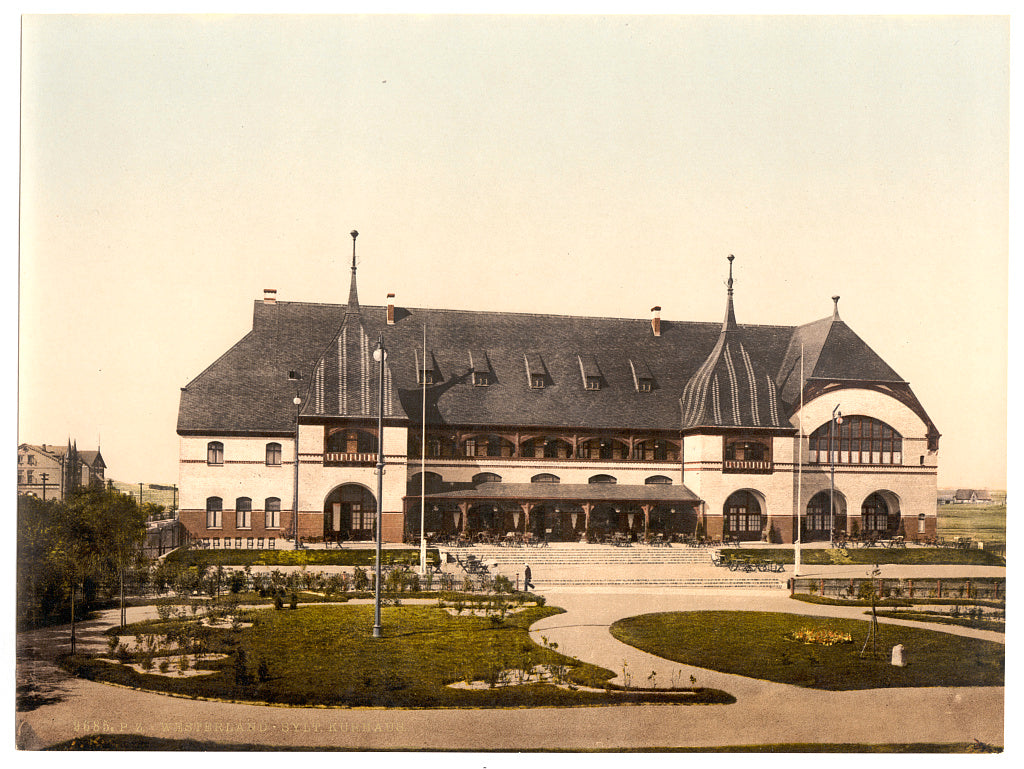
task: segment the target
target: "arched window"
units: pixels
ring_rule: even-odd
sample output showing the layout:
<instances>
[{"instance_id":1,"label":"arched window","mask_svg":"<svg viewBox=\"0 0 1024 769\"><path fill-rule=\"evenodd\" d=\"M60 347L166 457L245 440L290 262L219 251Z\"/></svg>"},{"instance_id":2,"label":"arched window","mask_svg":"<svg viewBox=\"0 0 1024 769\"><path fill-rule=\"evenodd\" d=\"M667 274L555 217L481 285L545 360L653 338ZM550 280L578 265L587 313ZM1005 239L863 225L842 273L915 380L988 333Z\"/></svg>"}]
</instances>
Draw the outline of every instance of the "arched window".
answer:
<instances>
[{"instance_id":1,"label":"arched window","mask_svg":"<svg viewBox=\"0 0 1024 769\"><path fill-rule=\"evenodd\" d=\"M588 479L588 483L593 484L613 484L617 483L617 479L613 476L605 474L599 474L593 476Z\"/></svg>"},{"instance_id":2,"label":"arched window","mask_svg":"<svg viewBox=\"0 0 1024 769\"><path fill-rule=\"evenodd\" d=\"M654 475L645 479L645 485L671 485L672 481L670 477L662 475Z\"/></svg>"},{"instance_id":3,"label":"arched window","mask_svg":"<svg viewBox=\"0 0 1024 769\"><path fill-rule=\"evenodd\" d=\"M641 442L634 447L634 458L639 460L654 461L678 461L679 457L679 451L677 445L670 441L655 439L649 439Z\"/></svg>"},{"instance_id":4,"label":"arched window","mask_svg":"<svg viewBox=\"0 0 1024 769\"><path fill-rule=\"evenodd\" d=\"M206 499L206 514L207 528L222 528L222 499L219 497L211 497Z\"/></svg>"},{"instance_id":5,"label":"arched window","mask_svg":"<svg viewBox=\"0 0 1024 769\"><path fill-rule=\"evenodd\" d=\"M207 459L208 465L222 465L224 461L224 447L222 442L216 441L212 441L208 443L208 455Z\"/></svg>"},{"instance_id":6,"label":"arched window","mask_svg":"<svg viewBox=\"0 0 1024 769\"><path fill-rule=\"evenodd\" d=\"M444 483L441 474L428 471L425 473L415 473L409 480L407 493L411 496L419 496L424 487L428 494L438 492L443 490Z\"/></svg>"},{"instance_id":7,"label":"arched window","mask_svg":"<svg viewBox=\"0 0 1024 769\"><path fill-rule=\"evenodd\" d=\"M545 458L570 458L572 454L572 444L565 440L553 437L541 436L523 442L520 448L520 455L524 457Z\"/></svg>"},{"instance_id":8,"label":"arched window","mask_svg":"<svg viewBox=\"0 0 1024 769\"><path fill-rule=\"evenodd\" d=\"M591 459L628 459L628 445L621 441L613 438L594 438L578 444L578 458Z\"/></svg>"},{"instance_id":9,"label":"arched window","mask_svg":"<svg viewBox=\"0 0 1024 769\"><path fill-rule=\"evenodd\" d=\"M834 426L830 420L818 428L809 436L809 461L814 463L869 464L902 464L902 436L885 422L866 416L841 416L842 423ZM830 446L832 457L830 461Z\"/></svg>"},{"instance_id":10,"label":"arched window","mask_svg":"<svg viewBox=\"0 0 1024 769\"><path fill-rule=\"evenodd\" d=\"M280 527L280 522L281 500L276 497L270 497L265 500L265 527L269 529L275 529Z\"/></svg>"},{"instance_id":11,"label":"arched window","mask_svg":"<svg viewBox=\"0 0 1024 769\"><path fill-rule=\"evenodd\" d=\"M244 528L251 528L251 519L252 503L250 498L244 497L236 499L235 507L236 511L236 527L241 529Z\"/></svg>"},{"instance_id":12,"label":"arched window","mask_svg":"<svg viewBox=\"0 0 1024 769\"><path fill-rule=\"evenodd\" d=\"M282 464L282 448L280 443L273 442L266 444L266 465L271 466L278 466Z\"/></svg>"},{"instance_id":13,"label":"arched window","mask_svg":"<svg viewBox=\"0 0 1024 769\"><path fill-rule=\"evenodd\" d=\"M502 481L502 477L494 473L484 472L485 473L480 473L473 476L472 480L474 484L491 483L499 483Z\"/></svg>"},{"instance_id":14,"label":"arched window","mask_svg":"<svg viewBox=\"0 0 1024 769\"><path fill-rule=\"evenodd\" d=\"M494 435L480 435L466 439L464 443L464 456L470 457L477 456L500 457L511 457L515 448L512 442L500 436Z\"/></svg>"},{"instance_id":15,"label":"arched window","mask_svg":"<svg viewBox=\"0 0 1024 769\"><path fill-rule=\"evenodd\" d=\"M560 478L556 475L548 473L542 473L533 476L531 479L531 483L560 483Z\"/></svg>"}]
</instances>

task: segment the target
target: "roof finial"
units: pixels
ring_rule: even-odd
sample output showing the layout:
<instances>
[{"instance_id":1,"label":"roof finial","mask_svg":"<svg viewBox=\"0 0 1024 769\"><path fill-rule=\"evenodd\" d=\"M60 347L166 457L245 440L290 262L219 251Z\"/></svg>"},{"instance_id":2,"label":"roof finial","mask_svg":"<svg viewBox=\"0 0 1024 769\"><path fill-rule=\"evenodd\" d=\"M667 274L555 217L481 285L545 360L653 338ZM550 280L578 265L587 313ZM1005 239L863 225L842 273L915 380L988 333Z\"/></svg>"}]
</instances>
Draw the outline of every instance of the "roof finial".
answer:
<instances>
[{"instance_id":1,"label":"roof finial","mask_svg":"<svg viewBox=\"0 0 1024 769\"><path fill-rule=\"evenodd\" d=\"M350 233L353 243L350 291L346 314L351 313L359 314L359 306L357 293L356 272L356 239L359 233L355 229Z\"/></svg>"},{"instance_id":2,"label":"roof finial","mask_svg":"<svg viewBox=\"0 0 1024 769\"><path fill-rule=\"evenodd\" d=\"M833 320L840 320L838 309L838 304L840 297L839 295L834 295L832 299L834 303L834 309Z\"/></svg>"},{"instance_id":3,"label":"roof finial","mask_svg":"<svg viewBox=\"0 0 1024 769\"><path fill-rule=\"evenodd\" d=\"M730 297L733 292L733 285L732 264L735 256L730 254L728 257L729 265L729 269L728 290Z\"/></svg>"}]
</instances>

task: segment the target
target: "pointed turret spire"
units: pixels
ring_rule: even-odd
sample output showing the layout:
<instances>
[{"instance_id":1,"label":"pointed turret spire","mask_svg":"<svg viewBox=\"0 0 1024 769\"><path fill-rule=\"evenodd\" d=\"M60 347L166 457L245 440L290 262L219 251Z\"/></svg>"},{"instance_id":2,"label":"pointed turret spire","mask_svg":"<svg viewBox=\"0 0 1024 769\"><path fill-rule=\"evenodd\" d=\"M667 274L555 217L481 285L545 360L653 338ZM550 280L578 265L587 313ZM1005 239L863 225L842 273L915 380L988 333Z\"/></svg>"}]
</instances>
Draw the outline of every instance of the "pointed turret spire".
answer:
<instances>
[{"instance_id":1,"label":"pointed turret spire","mask_svg":"<svg viewBox=\"0 0 1024 769\"><path fill-rule=\"evenodd\" d=\"M838 311L838 304L840 296L836 295L832 297L834 304L833 321L841 320Z\"/></svg>"},{"instance_id":2,"label":"pointed turret spire","mask_svg":"<svg viewBox=\"0 0 1024 769\"><path fill-rule=\"evenodd\" d=\"M734 315L732 263L735 257L729 254L729 271L726 314L718 340L708 357L687 383L680 400L683 428L688 429L705 426L726 427L783 427L774 381L758 360L746 347Z\"/></svg>"},{"instance_id":3,"label":"pointed turret spire","mask_svg":"<svg viewBox=\"0 0 1024 769\"><path fill-rule=\"evenodd\" d=\"M725 318L723 324L723 331L735 329L737 325L734 312L733 297L733 285L734 283L732 271L732 265L735 255L728 255L729 267L729 276L727 284L727 305Z\"/></svg>"},{"instance_id":4,"label":"pointed turret spire","mask_svg":"<svg viewBox=\"0 0 1024 769\"><path fill-rule=\"evenodd\" d=\"M353 241L350 290L346 313L359 313L359 305L357 292L356 269L356 239L359 235L358 231L354 230L350 234Z\"/></svg>"}]
</instances>

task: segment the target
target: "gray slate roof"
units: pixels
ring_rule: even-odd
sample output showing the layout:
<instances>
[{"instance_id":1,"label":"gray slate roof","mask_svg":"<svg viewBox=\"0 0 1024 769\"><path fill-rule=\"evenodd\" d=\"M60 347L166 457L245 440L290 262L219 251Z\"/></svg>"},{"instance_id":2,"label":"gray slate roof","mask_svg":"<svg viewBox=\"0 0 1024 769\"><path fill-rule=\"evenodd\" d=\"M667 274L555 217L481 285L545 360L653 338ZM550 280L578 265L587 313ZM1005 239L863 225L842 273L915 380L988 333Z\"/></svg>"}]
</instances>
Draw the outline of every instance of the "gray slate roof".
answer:
<instances>
[{"instance_id":1,"label":"gray slate roof","mask_svg":"<svg viewBox=\"0 0 1024 769\"><path fill-rule=\"evenodd\" d=\"M427 388L427 418L429 424L591 428L679 431L682 425L681 397L688 382L708 359L722 335L722 323L661 320L661 336L653 335L650 320L407 308L397 308L395 325L387 326L384 307L362 306L346 315L346 305L281 302L255 302L253 329L181 391L178 428L180 434L228 434L290 435L294 431L296 385L288 380L289 370L301 372L304 420L315 420L315 368L325 359L337 379L338 339L344 323L370 341L371 349L382 332L389 354L387 391L395 399L384 415L421 422L421 396L416 367L422 364L423 324L427 329L427 359L435 383ZM805 340L806 375L903 382L896 373L840 321L828 319L803 326L737 325L735 329L760 369L776 380L781 424L799 400L799 383L793 380L793 350L799 375L799 339ZM368 398L345 416L376 419L378 368L349 366L347 376L357 379L369 373ZM486 356L490 385L473 386L471 354L475 365L480 354ZM592 361L600 372L601 388L587 391L580 360ZM542 359L546 387L532 389L527 361ZM648 371L653 379L652 392L640 392L634 371ZM337 416L338 410L324 409L322 417ZM346 386L356 389L364 385L351 379ZM338 398L337 391L326 391L328 400Z\"/></svg>"}]
</instances>

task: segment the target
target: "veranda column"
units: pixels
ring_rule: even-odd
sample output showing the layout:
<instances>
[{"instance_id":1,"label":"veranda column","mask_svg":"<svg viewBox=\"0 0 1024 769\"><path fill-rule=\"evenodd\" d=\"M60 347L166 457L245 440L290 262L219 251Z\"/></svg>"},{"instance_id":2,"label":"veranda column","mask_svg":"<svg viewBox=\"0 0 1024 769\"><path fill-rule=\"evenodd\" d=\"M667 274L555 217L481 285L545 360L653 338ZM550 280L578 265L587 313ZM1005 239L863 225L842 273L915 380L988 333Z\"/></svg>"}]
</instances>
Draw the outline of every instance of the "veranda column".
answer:
<instances>
[{"instance_id":1,"label":"veranda column","mask_svg":"<svg viewBox=\"0 0 1024 769\"><path fill-rule=\"evenodd\" d=\"M467 524L469 503L464 502L458 503L461 517L460 530L461 535L465 535Z\"/></svg>"},{"instance_id":2,"label":"veranda column","mask_svg":"<svg viewBox=\"0 0 1024 769\"><path fill-rule=\"evenodd\" d=\"M649 523L650 511L652 506L648 504L641 505L644 516L644 538L646 542L649 537Z\"/></svg>"},{"instance_id":3,"label":"veranda column","mask_svg":"<svg viewBox=\"0 0 1024 769\"><path fill-rule=\"evenodd\" d=\"M585 536L590 529L590 514L593 507L593 503L586 502L581 505L583 509L585 517Z\"/></svg>"},{"instance_id":4,"label":"veranda column","mask_svg":"<svg viewBox=\"0 0 1024 769\"><path fill-rule=\"evenodd\" d=\"M524 527L523 532L525 533L530 531L530 513L532 509L533 505L528 502L519 503L524 513Z\"/></svg>"}]
</instances>

